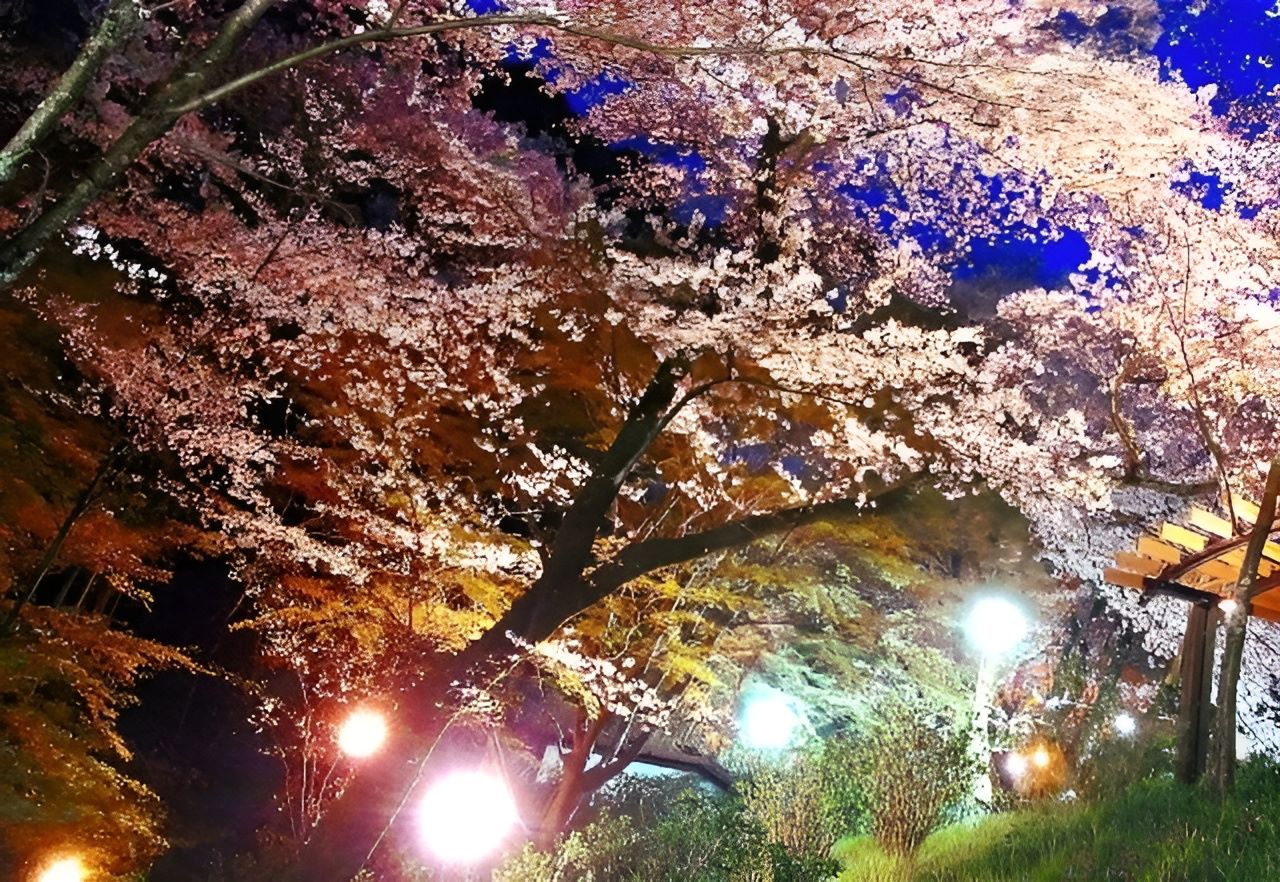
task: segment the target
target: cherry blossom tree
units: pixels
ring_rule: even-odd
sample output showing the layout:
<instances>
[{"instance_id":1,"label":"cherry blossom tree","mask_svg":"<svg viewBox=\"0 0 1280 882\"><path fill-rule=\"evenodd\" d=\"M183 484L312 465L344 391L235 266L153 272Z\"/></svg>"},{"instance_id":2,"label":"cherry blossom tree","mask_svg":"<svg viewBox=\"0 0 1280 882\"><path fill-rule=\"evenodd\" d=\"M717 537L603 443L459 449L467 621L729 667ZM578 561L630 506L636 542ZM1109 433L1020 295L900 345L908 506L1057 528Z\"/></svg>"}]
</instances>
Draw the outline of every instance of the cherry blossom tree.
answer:
<instances>
[{"instance_id":1,"label":"cherry blossom tree","mask_svg":"<svg viewBox=\"0 0 1280 882\"><path fill-rule=\"evenodd\" d=\"M1052 563L1089 580L1140 527L1215 489L1255 489L1273 403L1275 262L1270 176L1258 153L1184 85L1141 58L1116 56L1058 34L1063 4L961 1L911 10L879 4L685 4L678 13L632 3L542 5L461 21L430 5L282 8L251 0L223 23L197 22L208 41L192 67L132 66L117 75L152 98L123 115L111 92L91 97L66 129L104 148L47 209L35 187L2 220L13 233L0 256L12 278L64 230L78 256L114 265L120 284L77 287L34 273L17 295L64 332L70 358L112 394L112 417L130 426L136 446L171 453L183 467L173 489L237 545L243 574L282 657L305 652L305 638L332 628L350 602L381 608L356 660L372 666L394 656L409 732L359 775L316 829L296 872L304 879L351 876L378 842L405 779L445 722L446 683L488 683L522 643L537 644L635 579L828 518L855 518L919 480L958 494L982 480L1029 516ZM956 280L956 268L1012 229L1037 242L1085 241L1083 258L1054 284ZM482 108L518 76L534 76L547 97L578 107L545 133ZM1185 186L1209 166L1253 202L1212 207ZM1171 619L1168 606L1130 607L1154 627ZM159 21L165 60L182 25Z\"/></svg>"}]
</instances>

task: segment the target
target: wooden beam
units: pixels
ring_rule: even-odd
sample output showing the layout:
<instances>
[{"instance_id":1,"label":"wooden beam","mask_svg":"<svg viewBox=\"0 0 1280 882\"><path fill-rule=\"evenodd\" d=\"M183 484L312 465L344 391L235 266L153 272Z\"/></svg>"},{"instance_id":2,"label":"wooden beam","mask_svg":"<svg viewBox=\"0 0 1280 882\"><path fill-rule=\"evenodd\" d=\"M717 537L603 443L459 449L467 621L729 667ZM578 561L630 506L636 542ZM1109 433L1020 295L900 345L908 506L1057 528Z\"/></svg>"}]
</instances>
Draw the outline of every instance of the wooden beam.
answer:
<instances>
[{"instance_id":1,"label":"wooden beam","mask_svg":"<svg viewBox=\"0 0 1280 882\"><path fill-rule=\"evenodd\" d=\"M1251 525L1256 523L1259 513L1259 509L1257 505L1232 492L1231 497L1232 507L1236 517Z\"/></svg>"},{"instance_id":2,"label":"wooden beam","mask_svg":"<svg viewBox=\"0 0 1280 882\"><path fill-rule=\"evenodd\" d=\"M1203 574L1215 580L1221 580L1224 584L1224 589L1234 584L1239 572L1239 567L1235 567L1219 558L1213 558L1202 562L1192 571L1198 574Z\"/></svg>"},{"instance_id":3,"label":"wooden beam","mask_svg":"<svg viewBox=\"0 0 1280 882\"><path fill-rule=\"evenodd\" d=\"M1136 553L1121 551L1116 554L1115 561L1118 568L1148 576L1156 576L1164 569L1164 565L1159 561Z\"/></svg>"},{"instance_id":4,"label":"wooden beam","mask_svg":"<svg viewBox=\"0 0 1280 882\"><path fill-rule=\"evenodd\" d=\"M1153 537L1144 535L1139 537L1137 549L1139 554L1170 564L1180 563L1183 555L1174 547Z\"/></svg>"},{"instance_id":5,"label":"wooden beam","mask_svg":"<svg viewBox=\"0 0 1280 882\"><path fill-rule=\"evenodd\" d=\"M1178 525L1166 522L1161 526L1160 538L1175 545L1189 549L1196 552L1203 551L1209 542L1205 536Z\"/></svg>"},{"instance_id":6,"label":"wooden beam","mask_svg":"<svg viewBox=\"0 0 1280 882\"><path fill-rule=\"evenodd\" d=\"M1216 634L1217 608L1193 603L1189 608L1180 657L1180 685L1179 706L1176 729L1177 740L1175 766L1177 777L1186 784L1195 783L1205 771L1207 759L1210 709L1209 702L1212 691L1212 675Z\"/></svg>"},{"instance_id":7,"label":"wooden beam","mask_svg":"<svg viewBox=\"0 0 1280 882\"><path fill-rule=\"evenodd\" d=\"M1141 591L1146 588L1146 577L1141 574L1115 568L1105 568L1104 573L1104 578L1108 583Z\"/></svg>"},{"instance_id":8,"label":"wooden beam","mask_svg":"<svg viewBox=\"0 0 1280 882\"><path fill-rule=\"evenodd\" d=\"M1188 514L1188 522L1193 526L1211 535L1223 538L1231 538L1235 533L1232 524L1227 520L1198 507L1192 507Z\"/></svg>"}]
</instances>

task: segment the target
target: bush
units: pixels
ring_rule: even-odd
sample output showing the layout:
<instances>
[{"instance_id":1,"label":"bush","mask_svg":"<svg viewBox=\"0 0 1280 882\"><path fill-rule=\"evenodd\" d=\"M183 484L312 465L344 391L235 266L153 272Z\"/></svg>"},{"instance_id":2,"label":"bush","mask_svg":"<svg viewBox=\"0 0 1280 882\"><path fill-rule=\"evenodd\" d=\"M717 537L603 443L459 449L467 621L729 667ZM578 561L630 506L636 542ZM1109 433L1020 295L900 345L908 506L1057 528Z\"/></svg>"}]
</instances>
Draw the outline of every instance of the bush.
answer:
<instances>
[{"instance_id":1,"label":"bush","mask_svg":"<svg viewBox=\"0 0 1280 882\"><path fill-rule=\"evenodd\" d=\"M872 834L887 853L902 856L910 856L939 823L945 811L963 801L976 774L976 766L969 753L967 732L950 724L940 715L923 708L898 704L885 709L877 726L865 746L859 763L867 781L866 799Z\"/></svg>"}]
</instances>

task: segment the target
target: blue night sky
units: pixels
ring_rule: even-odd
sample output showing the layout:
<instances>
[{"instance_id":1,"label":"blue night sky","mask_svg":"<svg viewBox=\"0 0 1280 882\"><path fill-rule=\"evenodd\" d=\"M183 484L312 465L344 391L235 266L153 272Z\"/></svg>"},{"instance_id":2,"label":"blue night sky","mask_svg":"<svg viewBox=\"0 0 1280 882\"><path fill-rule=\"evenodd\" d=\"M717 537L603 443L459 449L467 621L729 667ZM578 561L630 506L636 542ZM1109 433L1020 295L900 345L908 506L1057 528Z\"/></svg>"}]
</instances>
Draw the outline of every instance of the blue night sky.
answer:
<instances>
[{"instance_id":1,"label":"blue night sky","mask_svg":"<svg viewBox=\"0 0 1280 882\"><path fill-rule=\"evenodd\" d=\"M1089 46L1101 54L1126 57L1147 53L1159 59L1163 79L1181 78L1192 88L1217 85L1210 107L1246 138L1263 133L1263 126L1248 111L1271 102L1280 84L1280 65L1272 55L1280 45L1280 17L1275 0L1218 0L1204 5L1164 0L1158 3L1158 18L1142 18L1123 4L1112 5L1090 25L1068 11L1058 15L1058 33L1065 41ZM1052 216L1031 226L1013 214L1011 198L1028 192L1028 182L984 177L976 170L967 171L988 191L991 200L971 207L973 216L930 217L926 206L910 205L875 165L853 176L830 182L848 201L853 212L892 240L911 236L925 253L935 255L960 284L982 283L1005 291L1030 286L1061 289L1091 256L1089 243L1080 231L1054 223ZM671 208L674 220L687 225L700 215L705 225L714 229L734 209L730 198L708 191L704 178L707 161L695 151L638 134L610 146L680 169L684 174L687 196ZM1187 166L1183 175L1171 183L1174 190L1212 210L1223 210L1233 187L1213 170ZM627 91L632 85L615 71L603 70L564 96L571 112L581 115ZM513 63L538 63L545 78L552 83L559 77L549 42L541 42L530 51L511 54ZM998 231L956 242L954 232L976 224ZM468 0L473 10L481 14L504 11L498 0ZM1258 208L1236 200L1231 204L1246 218ZM907 88L888 98L909 103L915 96Z\"/></svg>"}]
</instances>

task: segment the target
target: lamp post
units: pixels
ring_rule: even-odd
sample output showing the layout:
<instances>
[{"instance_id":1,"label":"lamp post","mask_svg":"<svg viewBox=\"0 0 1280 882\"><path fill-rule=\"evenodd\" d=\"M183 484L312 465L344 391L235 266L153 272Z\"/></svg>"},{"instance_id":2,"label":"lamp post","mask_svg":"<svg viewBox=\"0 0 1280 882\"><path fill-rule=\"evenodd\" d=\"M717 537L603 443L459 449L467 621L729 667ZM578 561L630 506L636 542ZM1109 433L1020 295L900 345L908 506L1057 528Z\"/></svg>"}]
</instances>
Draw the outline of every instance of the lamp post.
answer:
<instances>
[{"instance_id":1,"label":"lamp post","mask_svg":"<svg viewBox=\"0 0 1280 882\"><path fill-rule=\"evenodd\" d=\"M35 882L84 882L88 877L87 871L81 860L74 856L67 856L53 861L45 865L35 878Z\"/></svg>"},{"instance_id":2,"label":"lamp post","mask_svg":"<svg viewBox=\"0 0 1280 882\"><path fill-rule=\"evenodd\" d=\"M357 759L362 759L371 756L378 751L386 740L387 732L387 723L382 714L368 709L358 709L349 714L339 727L337 733L337 745L344 755Z\"/></svg>"},{"instance_id":3,"label":"lamp post","mask_svg":"<svg viewBox=\"0 0 1280 882\"><path fill-rule=\"evenodd\" d=\"M499 850L519 822L518 811L511 791L502 777L494 773L477 769L453 771L428 785L419 809L418 820L422 841L437 860L455 870L465 870L493 855Z\"/></svg>"},{"instance_id":4,"label":"lamp post","mask_svg":"<svg viewBox=\"0 0 1280 882\"><path fill-rule=\"evenodd\" d=\"M989 770L990 745L988 731L990 720L990 707L994 695L997 663L1022 641L1028 629L1028 622L1021 608L1006 597L993 595L980 598L972 604L965 618L964 627L967 642L978 653L979 659L974 698L974 720L971 747L972 756L983 765L974 783L974 796L980 803L989 804L992 797L992 786Z\"/></svg>"},{"instance_id":5,"label":"lamp post","mask_svg":"<svg viewBox=\"0 0 1280 882\"><path fill-rule=\"evenodd\" d=\"M793 745L802 720L794 708L792 700L782 693L772 689L759 689L744 700L739 719L739 734L744 745L754 750L771 751L783 750Z\"/></svg>"}]
</instances>

